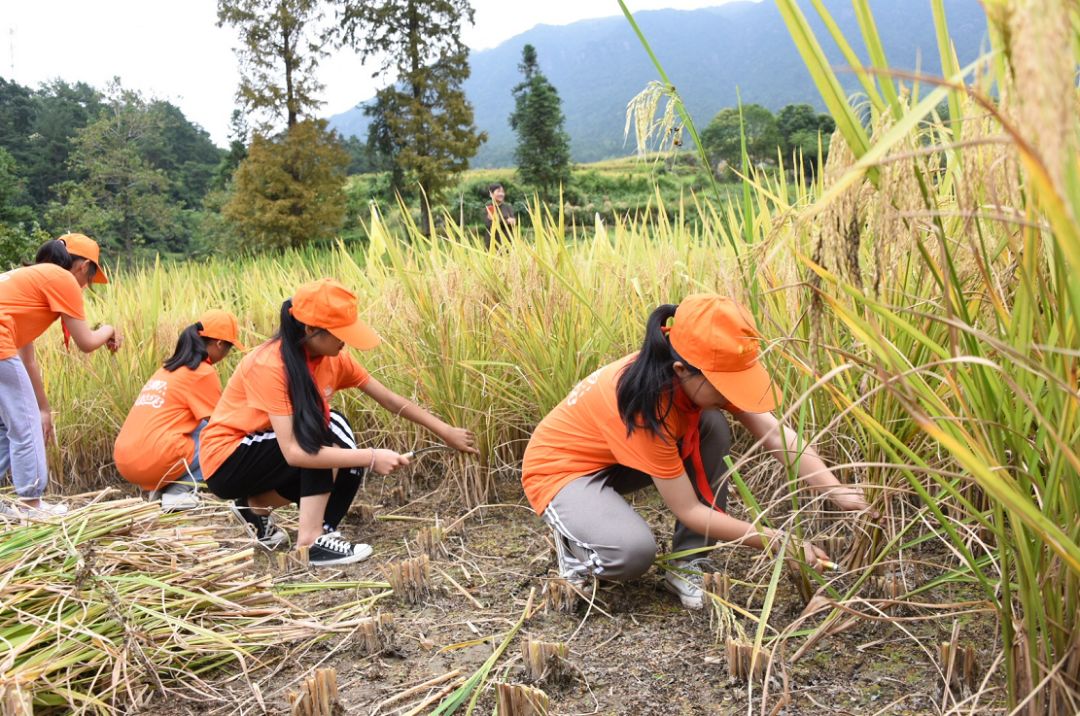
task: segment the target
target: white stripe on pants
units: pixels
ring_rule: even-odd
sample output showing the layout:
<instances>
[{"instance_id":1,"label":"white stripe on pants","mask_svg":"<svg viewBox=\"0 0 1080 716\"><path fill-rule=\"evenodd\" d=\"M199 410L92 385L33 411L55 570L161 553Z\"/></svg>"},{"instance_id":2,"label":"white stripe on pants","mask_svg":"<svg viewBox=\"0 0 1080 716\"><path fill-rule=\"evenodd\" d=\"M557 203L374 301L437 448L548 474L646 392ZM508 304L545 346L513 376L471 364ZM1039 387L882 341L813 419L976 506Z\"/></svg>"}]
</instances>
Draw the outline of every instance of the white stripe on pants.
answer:
<instances>
[{"instance_id":1,"label":"white stripe on pants","mask_svg":"<svg viewBox=\"0 0 1080 716\"><path fill-rule=\"evenodd\" d=\"M19 497L26 499L35 499L43 494L48 481L47 463L40 414L31 382L21 359L17 355L0 361L0 478L10 469L15 490Z\"/></svg>"}]
</instances>

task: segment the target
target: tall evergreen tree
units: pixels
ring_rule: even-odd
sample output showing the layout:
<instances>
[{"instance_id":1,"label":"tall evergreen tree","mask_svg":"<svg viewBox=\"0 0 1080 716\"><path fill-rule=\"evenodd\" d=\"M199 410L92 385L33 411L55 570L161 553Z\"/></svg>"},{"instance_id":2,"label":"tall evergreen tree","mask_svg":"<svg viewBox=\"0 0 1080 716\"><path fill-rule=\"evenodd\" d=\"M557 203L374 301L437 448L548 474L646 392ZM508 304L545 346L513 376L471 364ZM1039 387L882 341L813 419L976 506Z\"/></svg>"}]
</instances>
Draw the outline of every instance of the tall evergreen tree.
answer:
<instances>
[{"instance_id":1,"label":"tall evergreen tree","mask_svg":"<svg viewBox=\"0 0 1080 716\"><path fill-rule=\"evenodd\" d=\"M421 207L421 228L430 231L430 206L464 169L487 135L476 130L471 109L461 85L469 75L468 49L460 40L462 22L472 23L474 14L468 0L340 0L339 18L344 42L355 48L364 60L380 57L380 66L373 76L396 75L396 83L379 91L371 113L381 134L372 144L388 149L404 183L396 188L407 194L412 185L418 186L423 196Z\"/></svg>"},{"instance_id":2,"label":"tall evergreen tree","mask_svg":"<svg viewBox=\"0 0 1080 716\"><path fill-rule=\"evenodd\" d=\"M350 159L335 133L326 131L326 120L307 119L300 122L286 132L271 140L257 133L253 139L247 158L240 164L233 177L234 192L221 211L240 239L242 249L298 247L309 241L331 237L341 227L346 207L344 191L345 171Z\"/></svg>"},{"instance_id":3,"label":"tall evergreen tree","mask_svg":"<svg viewBox=\"0 0 1080 716\"><path fill-rule=\"evenodd\" d=\"M242 77L238 97L249 112L261 114L264 119L261 129L268 132L284 118L287 129L295 126L303 115L309 115L322 104L315 96L324 87L314 78L318 63L325 55L325 35L321 26L322 17L319 0L218 0L218 26L228 24L240 29L241 45L236 51L241 64Z\"/></svg>"},{"instance_id":4,"label":"tall evergreen tree","mask_svg":"<svg viewBox=\"0 0 1080 716\"><path fill-rule=\"evenodd\" d=\"M525 79L513 89L515 108L509 118L510 124L519 137L515 153L518 173L522 181L536 188L542 197L549 199L556 195L560 184L565 185L570 178L570 156L569 137L564 128L564 118L558 93L538 67L536 51L532 45L526 44L523 49L521 71Z\"/></svg>"}]
</instances>

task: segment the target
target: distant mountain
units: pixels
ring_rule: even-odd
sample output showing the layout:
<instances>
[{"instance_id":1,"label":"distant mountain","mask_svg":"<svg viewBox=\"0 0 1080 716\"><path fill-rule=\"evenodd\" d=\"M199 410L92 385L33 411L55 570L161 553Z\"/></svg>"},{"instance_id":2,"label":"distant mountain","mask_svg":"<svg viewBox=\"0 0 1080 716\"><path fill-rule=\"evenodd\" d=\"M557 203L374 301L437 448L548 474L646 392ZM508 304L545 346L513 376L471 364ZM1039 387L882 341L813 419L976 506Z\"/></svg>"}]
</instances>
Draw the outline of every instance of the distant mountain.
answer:
<instances>
[{"instance_id":1,"label":"distant mountain","mask_svg":"<svg viewBox=\"0 0 1080 716\"><path fill-rule=\"evenodd\" d=\"M633 139L623 145L626 103L658 75L624 17L580 21L566 26L539 25L493 48L470 55L472 74L464 88L474 107L476 124L490 136L471 165L475 167L512 165L516 140L507 119L513 108L512 88L522 79L517 68L524 44L536 46L540 67L561 95L574 161L591 161L631 153ZM737 87L744 103L758 103L776 111L786 104L806 102L825 109L773 1L737 2L695 11L660 10L638 13L636 19L701 130L718 110L737 104ZM930 0L870 0L891 67L941 74ZM944 0L949 27L962 66L972 61L986 45L986 19L978 0ZM866 57L851 0L825 0L825 5L865 63ZM330 125L343 134L366 138L368 120L359 108L330 117ZM834 67L846 64L808 2L802 6ZM840 76L849 93L859 90L854 75Z\"/></svg>"}]
</instances>

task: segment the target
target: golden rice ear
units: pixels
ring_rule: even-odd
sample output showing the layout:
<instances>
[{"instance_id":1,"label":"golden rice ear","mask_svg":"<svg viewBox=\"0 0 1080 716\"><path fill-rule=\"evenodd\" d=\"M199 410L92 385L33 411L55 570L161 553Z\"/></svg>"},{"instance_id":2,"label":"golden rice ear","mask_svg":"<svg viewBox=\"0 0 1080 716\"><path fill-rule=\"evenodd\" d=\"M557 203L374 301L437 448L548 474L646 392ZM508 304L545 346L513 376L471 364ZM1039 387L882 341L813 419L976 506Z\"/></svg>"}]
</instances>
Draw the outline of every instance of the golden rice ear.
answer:
<instances>
[{"instance_id":1,"label":"golden rice ear","mask_svg":"<svg viewBox=\"0 0 1080 716\"><path fill-rule=\"evenodd\" d=\"M1073 45L1073 25L1069 10L1075 11L1075 3L1058 0L1027 0L1011 3L1007 21L1009 46L1008 53L1015 79L1015 86L1023 91L1013 93L1017 126L1029 128L1025 137L1035 148L1058 191L1064 193L1066 163L1075 160L1077 116L1075 55Z\"/></svg>"}]
</instances>

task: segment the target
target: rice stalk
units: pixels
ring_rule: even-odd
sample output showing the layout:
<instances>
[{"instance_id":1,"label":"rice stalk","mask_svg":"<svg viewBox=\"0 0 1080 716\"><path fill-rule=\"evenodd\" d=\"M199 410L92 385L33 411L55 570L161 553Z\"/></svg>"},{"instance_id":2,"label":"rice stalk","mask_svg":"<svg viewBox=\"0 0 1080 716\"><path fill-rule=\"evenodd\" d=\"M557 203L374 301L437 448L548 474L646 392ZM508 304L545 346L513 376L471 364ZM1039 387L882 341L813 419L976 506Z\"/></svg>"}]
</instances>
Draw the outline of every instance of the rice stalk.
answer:
<instances>
[{"instance_id":1,"label":"rice stalk","mask_svg":"<svg viewBox=\"0 0 1080 716\"><path fill-rule=\"evenodd\" d=\"M237 662L247 669L265 666L339 628L334 614L320 619L277 596L270 576L255 573L252 549L236 550L218 543L209 513L163 515L156 504L135 500L100 500L69 513L64 519L0 530L0 639L7 649L0 659L0 681L5 713L16 713L29 699L36 708L63 708L73 713L109 713L129 707L140 708L159 696L198 699L205 695L191 677L206 685L231 676L220 668Z\"/></svg>"}]
</instances>

